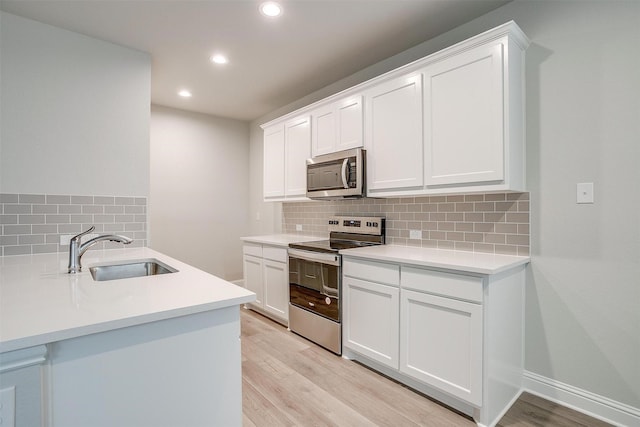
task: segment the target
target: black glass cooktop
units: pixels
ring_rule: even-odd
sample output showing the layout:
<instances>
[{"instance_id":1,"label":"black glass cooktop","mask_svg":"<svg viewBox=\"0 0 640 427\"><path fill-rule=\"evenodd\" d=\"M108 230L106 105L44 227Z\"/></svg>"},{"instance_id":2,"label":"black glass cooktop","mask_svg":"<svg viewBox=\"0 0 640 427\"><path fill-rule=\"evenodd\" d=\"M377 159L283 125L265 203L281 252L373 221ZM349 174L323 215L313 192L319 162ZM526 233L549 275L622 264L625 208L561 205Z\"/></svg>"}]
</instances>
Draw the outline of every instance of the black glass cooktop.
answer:
<instances>
[{"instance_id":1,"label":"black glass cooktop","mask_svg":"<svg viewBox=\"0 0 640 427\"><path fill-rule=\"evenodd\" d=\"M321 240L315 241L297 243L293 243L288 246L291 248L317 252L336 253L340 250L366 246L370 246L376 244L371 242L362 242L346 240Z\"/></svg>"}]
</instances>

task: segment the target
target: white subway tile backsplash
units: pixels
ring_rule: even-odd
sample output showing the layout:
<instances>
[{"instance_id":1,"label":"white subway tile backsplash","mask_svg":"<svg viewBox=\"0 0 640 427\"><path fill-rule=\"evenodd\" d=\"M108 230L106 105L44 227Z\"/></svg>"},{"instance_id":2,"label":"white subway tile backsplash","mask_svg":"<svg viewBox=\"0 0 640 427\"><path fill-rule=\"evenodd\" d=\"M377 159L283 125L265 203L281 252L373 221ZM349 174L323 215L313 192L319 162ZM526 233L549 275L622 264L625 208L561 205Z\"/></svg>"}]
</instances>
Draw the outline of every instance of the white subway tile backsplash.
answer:
<instances>
[{"instance_id":1,"label":"white subway tile backsplash","mask_svg":"<svg viewBox=\"0 0 640 427\"><path fill-rule=\"evenodd\" d=\"M127 247L147 247L147 220L146 211L147 199L143 197L134 197L75 195L3 194L0 198L0 256L19 255L68 251L68 246L59 245L60 235L79 233L95 225L95 233L111 232L124 234L134 239L133 243ZM97 248L123 247L121 244L96 244Z\"/></svg>"},{"instance_id":2,"label":"white subway tile backsplash","mask_svg":"<svg viewBox=\"0 0 640 427\"><path fill-rule=\"evenodd\" d=\"M46 202L47 204L58 205L70 204L71 202L71 196L67 195L46 195Z\"/></svg>"},{"instance_id":3,"label":"white subway tile backsplash","mask_svg":"<svg viewBox=\"0 0 640 427\"><path fill-rule=\"evenodd\" d=\"M38 203L46 203L46 199L45 195L22 194L20 194L18 198L20 204L21 203L33 204Z\"/></svg>"},{"instance_id":4,"label":"white subway tile backsplash","mask_svg":"<svg viewBox=\"0 0 640 427\"><path fill-rule=\"evenodd\" d=\"M71 203L74 204L93 204L93 196L70 196L71 198Z\"/></svg>"},{"instance_id":5,"label":"white subway tile backsplash","mask_svg":"<svg viewBox=\"0 0 640 427\"><path fill-rule=\"evenodd\" d=\"M0 224L17 224L18 222L18 216L16 215L8 215L2 214L4 215L0 215Z\"/></svg>"},{"instance_id":6,"label":"white subway tile backsplash","mask_svg":"<svg viewBox=\"0 0 640 427\"><path fill-rule=\"evenodd\" d=\"M18 203L19 201L19 196L16 194L0 194L0 202L1 204Z\"/></svg>"},{"instance_id":7,"label":"white subway tile backsplash","mask_svg":"<svg viewBox=\"0 0 640 427\"><path fill-rule=\"evenodd\" d=\"M115 197L109 196L94 196L94 204L107 205L113 205L115 201Z\"/></svg>"},{"instance_id":8,"label":"white subway tile backsplash","mask_svg":"<svg viewBox=\"0 0 640 427\"><path fill-rule=\"evenodd\" d=\"M9 256L10 255L21 255L32 254L31 250L32 246L30 245L23 245L21 246L4 246L3 249L3 255Z\"/></svg>"},{"instance_id":9,"label":"white subway tile backsplash","mask_svg":"<svg viewBox=\"0 0 640 427\"><path fill-rule=\"evenodd\" d=\"M120 205L107 205L109 206L105 206L104 213L107 214L123 214L124 212L124 206Z\"/></svg>"},{"instance_id":10,"label":"white subway tile backsplash","mask_svg":"<svg viewBox=\"0 0 640 427\"><path fill-rule=\"evenodd\" d=\"M103 214L104 212L104 206L100 205L82 205L82 213L85 214Z\"/></svg>"},{"instance_id":11,"label":"white subway tile backsplash","mask_svg":"<svg viewBox=\"0 0 640 427\"><path fill-rule=\"evenodd\" d=\"M2 235L11 235L30 234L31 232L31 225L15 225L9 224L11 225L3 225L3 231Z\"/></svg>"},{"instance_id":12,"label":"white subway tile backsplash","mask_svg":"<svg viewBox=\"0 0 640 427\"><path fill-rule=\"evenodd\" d=\"M45 235L32 234L30 235L24 235L18 236L18 244L20 245L35 244L41 244L45 243Z\"/></svg>"},{"instance_id":13,"label":"white subway tile backsplash","mask_svg":"<svg viewBox=\"0 0 640 427\"><path fill-rule=\"evenodd\" d=\"M18 237L17 235L7 236L2 235L1 237L0 235L0 245L3 246L17 245L18 243Z\"/></svg>"},{"instance_id":14,"label":"white subway tile backsplash","mask_svg":"<svg viewBox=\"0 0 640 427\"><path fill-rule=\"evenodd\" d=\"M82 206L80 205L73 205L69 204L67 205L58 205L58 213L61 214L81 214L82 212Z\"/></svg>"},{"instance_id":15,"label":"white subway tile backsplash","mask_svg":"<svg viewBox=\"0 0 640 427\"><path fill-rule=\"evenodd\" d=\"M3 213L6 214L31 214L32 205L30 204L7 204L4 207Z\"/></svg>"},{"instance_id":16,"label":"white subway tile backsplash","mask_svg":"<svg viewBox=\"0 0 640 427\"><path fill-rule=\"evenodd\" d=\"M51 253L59 251L58 250L58 246L60 245L54 244L44 244L42 245L32 245L32 252L33 254L44 253Z\"/></svg>"},{"instance_id":17,"label":"white subway tile backsplash","mask_svg":"<svg viewBox=\"0 0 640 427\"><path fill-rule=\"evenodd\" d=\"M122 205L131 205L135 204L135 198L131 197L116 197L115 200L115 204Z\"/></svg>"},{"instance_id":18,"label":"white subway tile backsplash","mask_svg":"<svg viewBox=\"0 0 640 427\"><path fill-rule=\"evenodd\" d=\"M58 212L58 206L56 205L52 205L34 204L31 208L31 213L36 214L57 214Z\"/></svg>"},{"instance_id":19,"label":"white subway tile backsplash","mask_svg":"<svg viewBox=\"0 0 640 427\"><path fill-rule=\"evenodd\" d=\"M429 196L402 198L374 199L288 203L283 203L283 232L297 234L295 224L303 224L303 233L326 237L328 233L326 224L329 216L340 215L386 216L386 231L387 243L396 245L508 254L529 255L529 193L489 193L445 196ZM422 230L422 239L409 239L409 230Z\"/></svg>"},{"instance_id":20,"label":"white subway tile backsplash","mask_svg":"<svg viewBox=\"0 0 640 427\"><path fill-rule=\"evenodd\" d=\"M61 215L57 214L55 215L46 215L46 223L49 224L69 224L70 222L70 215L65 214Z\"/></svg>"},{"instance_id":21,"label":"white subway tile backsplash","mask_svg":"<svg viewBox=\"0 0 640 427\"><path fill-rule=\"evenodd\" d=\"M27 214L23 215L18 215L18 223L21 224L44 224L45 222L45 215L32 215Z\"/></svg>"}]
</instances>

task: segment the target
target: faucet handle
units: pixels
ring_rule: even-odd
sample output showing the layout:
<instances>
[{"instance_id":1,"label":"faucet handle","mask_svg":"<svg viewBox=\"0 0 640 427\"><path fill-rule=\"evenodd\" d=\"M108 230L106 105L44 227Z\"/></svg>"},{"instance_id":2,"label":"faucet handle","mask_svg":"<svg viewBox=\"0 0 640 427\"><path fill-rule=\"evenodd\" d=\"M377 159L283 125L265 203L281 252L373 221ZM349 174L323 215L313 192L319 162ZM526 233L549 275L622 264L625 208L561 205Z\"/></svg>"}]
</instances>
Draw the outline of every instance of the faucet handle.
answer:
<instances>
[{"instance_id":1,"label":"faucet handle","mask_svg":"<svg viewBox=\"0 0 640 427\"><path fill-rule=\"evenodd\" d=\"M81 237L85 235L90 233L95 230L95 226L91 226L89 229L75 236L70 240L73 241L79 241Z\"/></svg>"}]
</instances>

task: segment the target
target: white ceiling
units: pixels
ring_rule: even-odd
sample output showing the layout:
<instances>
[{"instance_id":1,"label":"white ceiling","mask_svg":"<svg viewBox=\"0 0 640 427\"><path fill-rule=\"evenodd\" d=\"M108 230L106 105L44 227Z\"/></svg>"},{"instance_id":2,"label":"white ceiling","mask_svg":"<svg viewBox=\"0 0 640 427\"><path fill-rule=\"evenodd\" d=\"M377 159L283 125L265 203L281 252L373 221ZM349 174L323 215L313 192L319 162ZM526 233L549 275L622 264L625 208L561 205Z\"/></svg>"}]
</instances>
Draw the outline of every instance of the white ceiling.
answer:
<instances>
[{"instance_id":1,"label":"white ceiling","mask_svg":"<svg viewBox=\"0 0 640 427\"><path fill-rule=\"evenodd\" d=\"M151 97L153 103L235 119L252 120L296 100L373 64L458 26L506 3L511 0L280 0L285 12L277 19L263 17L258 11L259 0L0 0L0 10L150 53L152 58L152 74ZM224 52L231 62L223 66L212 64L208 59L214 52ZM184 88L191 90L194 97L187 99L177 97L177 91Z\"/></svg>"}]
</instances>

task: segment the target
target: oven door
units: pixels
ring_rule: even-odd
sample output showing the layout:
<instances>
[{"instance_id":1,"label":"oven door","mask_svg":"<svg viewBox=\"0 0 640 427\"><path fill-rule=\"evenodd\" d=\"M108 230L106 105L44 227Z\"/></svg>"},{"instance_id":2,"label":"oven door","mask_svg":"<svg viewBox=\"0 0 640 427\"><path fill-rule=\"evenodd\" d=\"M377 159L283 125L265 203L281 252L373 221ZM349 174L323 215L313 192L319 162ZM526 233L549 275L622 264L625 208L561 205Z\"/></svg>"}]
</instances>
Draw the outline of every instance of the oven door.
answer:
<instances>
[{"instance_id":1,"label":"oven door","mask_svg":"<svg viewBox=\"0 0 640 427\"><path fill-rule=\"evenodd\" d=\"M340 321L340 306L341 256L337 254L322 253L295 249L288 249L289 259L290 304L338 322Z\"/></svg>"}]
</instances>

